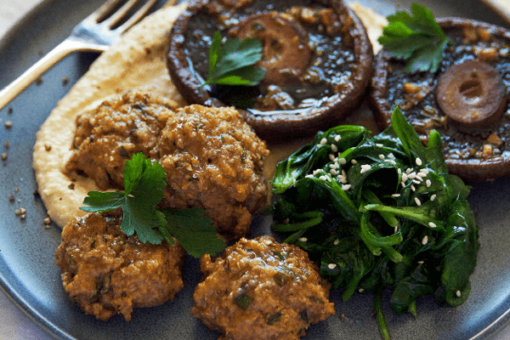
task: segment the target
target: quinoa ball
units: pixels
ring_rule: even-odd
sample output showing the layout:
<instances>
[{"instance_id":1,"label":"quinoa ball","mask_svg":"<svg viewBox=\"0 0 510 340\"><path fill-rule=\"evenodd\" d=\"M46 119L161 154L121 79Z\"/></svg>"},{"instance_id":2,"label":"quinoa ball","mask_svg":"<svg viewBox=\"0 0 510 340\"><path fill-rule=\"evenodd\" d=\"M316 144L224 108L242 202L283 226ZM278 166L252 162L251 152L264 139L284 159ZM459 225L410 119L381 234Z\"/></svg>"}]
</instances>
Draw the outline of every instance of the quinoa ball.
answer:
<instances>
[{"instance_id":1,"label":"quinoa ball","mask_svg":"<svg viewBox=\"0 0 510 340\"><path fill-rule=\"evenodd\" d=\"M334 314L334 304L328 301L330 284L320 277L318 267L309 260L307 253L294 245L280 244L267 235L252 240L242 239L232 246L228 247L223 255L213 260L208 254L201 258L201 268L204 273L203 280L197 287L194 293L195 305L192 309L192 313L211 329L224 333L220 339L229 340L241 339L246 340L256 339L295 340L304 335L309 325L324 320Z\"/></svg>"},{"instance_id":2,"label":"quinoa ball","mask_svg":"<svg viewBox=\"0 0 510 340\"><path fill-rule=\"evenodd\" d=\"M262 174L264 159L269 153L264 142L259 139L252 130L241 118L237 110L231 107L221 108L206 107L197 105L176 109L177 118L168 120L156 148L159 154L159 161L167 174L165 196L161 206L165 208L177 208L198 207L207 210L206 215L214 220L219 233L236 238L243 236L247 233L251 222L251 215L267 204L267 183Z\"/></svg>"},{"instance_id":3,"label":"quinoa ball","mask_svg":"<svg viewBox=\"0 0 510 340\"><path fill-rule=\"evenodd\" d=\"M177 292L183 287L181 272L183 266L185 251L177 242L172 246L165 242L159 245L141 243L137 236L128 236L119 229L122 219L121 209L112 212L89 214L71 221L63 228L61 243L56 252L56 265L60 267L64 290L72 301L78 304L84 312L104 321L117 314L123 314L126 321L131 321L131 313L134 308L156 306L172 300Z\"/></svg>"},{"instance_id":4,"label":"quinoa ball","mask_svg":"<svg viewBox=\"0 0 510 340\"><path fill-rule=\"evenodd\" d=\"M169 117L174 115L173 111L177 106L174 102L146 92L128 92L104 101L95 109L79 115L76 120L76 130L73 142L74 152L65 166L65 171L69 174L76 172L84 174L93 179L101 190L106 190L112 188L123 189L123 174L125 161L131 158L134 153L142 152L147 157L152 157L157 140Z\"/></svg>"}]
</instances>

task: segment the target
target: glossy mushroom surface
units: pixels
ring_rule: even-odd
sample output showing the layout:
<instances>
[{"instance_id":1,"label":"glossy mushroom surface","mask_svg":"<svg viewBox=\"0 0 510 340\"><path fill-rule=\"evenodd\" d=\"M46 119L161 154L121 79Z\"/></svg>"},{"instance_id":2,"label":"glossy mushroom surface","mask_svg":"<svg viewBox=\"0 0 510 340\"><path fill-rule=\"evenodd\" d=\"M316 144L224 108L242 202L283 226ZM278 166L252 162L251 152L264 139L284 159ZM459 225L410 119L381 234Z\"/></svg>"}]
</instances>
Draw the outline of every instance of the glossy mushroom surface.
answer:
<instances>
[{"instance_id":1,"label":"glossy mushroom surface","mask_svg":"<svg viewBox=\"0 0 510 340\"><path fill-rule=\"evenodd\" d=\"M214 106L236 105L244 118L263 139L277 140L308 135L337 123L351 113L361 103L371 79L373 58L372 48L363 25L353 12L341 1L297 0L290 3L286 1L248 0L234 2L226 0L193 1L177 20L171 32L167 60L167 65L173 80L180 92L188 102ZM266 70L266 76L259 85L254 87L236 86L203 85L209 71L209 48L213 35L219 29L224 38L258 38L262 41L263 59L256 65Z\"/></svg>"},{"instance_id":2,"label":"glossy mushroom surface","mask_svg":"<svg viewBox=\"0 0 510 340\"><path fill-rule=\"evenodd\" d=\"M450 172L470 181L492 180L498 177L510 176L510 110L507 98L510 84L510 32L504 28L481 22L459 18L442 18L437 20L452 43L445 49L444 58L439 69L436 73L425 72L409 74L403 72L404 62L392 58L387 50L383 49L376 58L376 63L369 101L379 128L383 129L390 125L391 113L394 105L398 105L408 120L415 128L424 144L428 143L428 134L433 128L441 132L445 159Z\"/></svg>"},{"instance_id":3,"label":"glossy mushroom surface","mask_svg":"<svg viewBox=\"0 0 510 340\"><path fill-rule=\"evenodd\" d=\"M468 60L449 67L447 71L438 79L437 87L435 92L437 104L442 112L450 119L459 125L471 128L491 126L497 122L505 112L507 101L506 95L507 90L500 75L496 69L490 65L480 60Z\"/></svg>"}]
</instances>

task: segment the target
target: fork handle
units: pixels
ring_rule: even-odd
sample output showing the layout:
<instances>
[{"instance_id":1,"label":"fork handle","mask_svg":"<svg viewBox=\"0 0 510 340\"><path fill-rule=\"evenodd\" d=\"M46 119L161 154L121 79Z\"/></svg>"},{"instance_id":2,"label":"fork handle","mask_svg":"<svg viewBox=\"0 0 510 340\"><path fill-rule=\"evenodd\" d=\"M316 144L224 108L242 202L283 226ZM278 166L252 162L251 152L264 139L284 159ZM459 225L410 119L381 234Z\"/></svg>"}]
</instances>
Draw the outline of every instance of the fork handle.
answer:
<instances>
[{"instance_id":1,"label":"fork handle","mask_svg":"<svg viewBox=\"0 0 510 340\"><path fill-rule=\"evenodd\" d=\"M68 55L74 52L86 51L99 52L103 52L109 47L104 45L91 44L75 41L71 39L66 39L53 49L25 72L0 92L0 110L4 108L6 105L31 84L58 62Z\"/></svg>"}]
</instances>

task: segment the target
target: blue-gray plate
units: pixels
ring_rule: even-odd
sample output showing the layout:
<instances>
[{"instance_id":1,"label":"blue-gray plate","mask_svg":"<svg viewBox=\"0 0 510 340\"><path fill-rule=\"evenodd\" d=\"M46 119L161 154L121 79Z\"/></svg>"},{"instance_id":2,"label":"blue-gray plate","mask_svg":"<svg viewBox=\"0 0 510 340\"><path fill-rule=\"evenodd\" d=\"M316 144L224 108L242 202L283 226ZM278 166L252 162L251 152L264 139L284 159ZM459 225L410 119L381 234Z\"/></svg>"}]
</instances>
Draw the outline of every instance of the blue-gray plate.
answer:
<instances>
[{"instance_id":1,"label":"blue-gray plate","mask_svg":"<svg viewBox=\"0 0 510 340\"><path fill-rule=\"evenodd\" d=\"M132 313L132 321L127 324L122 316L117 316L105 323L85 314L67 298L62 287L59 270L54 264L54 253L60 241L60 229L54 225L45 230L43 220L46 216L45 207L35 192L37 188L32 167L32 151L36 132L58 101L89 67L97 55L88 53L79 53L65 59L42 77L42 82L33 85L0 112L0 149L9 141L8 158L0 166L0 288L43 329L56 339L195 339L204 340L217 338L219 333L210 331L190 313L193 291L201 276L197 260L187 256L184 271L185 288L177 294L175 300L158 307L137 309ZM418 318L408 315L397 316L388 306L389 291L385 295L386 316L393 339L486 339L503 328L510 318L510 179L500 179L495 181L474 185L469 199L475 211L480 229L480 249L478 257L478 266L473 274L471 295L466 303L454 310L438 307L430 296L418 300ZM101 4L104 0L49 0L44 2L20 22L0 43L0 88L4 87L66 37L74 26ZM371 316L373 299L371 294L357 294L345 303L341 301L341 291L331 291L331 298L335 303L336 315L310 328L304 339L310 340L345 339L379 339L376 320ZM436 16L459 16L472 18L509 27L502 17L476 0L428 0L420 2L432 10ZM360 2L385 15L394 13L397 1L402 9L410 8L411 0L365 0ZM268 218L258 218L252 234L260 234L267 226ZM14 211L22 207L27 210L26 219L17 218ZM12 121L11 129L3 127L6 121ZM16 199L12 202L8 195L13 195Z\"/></svg>"}]
</instances>

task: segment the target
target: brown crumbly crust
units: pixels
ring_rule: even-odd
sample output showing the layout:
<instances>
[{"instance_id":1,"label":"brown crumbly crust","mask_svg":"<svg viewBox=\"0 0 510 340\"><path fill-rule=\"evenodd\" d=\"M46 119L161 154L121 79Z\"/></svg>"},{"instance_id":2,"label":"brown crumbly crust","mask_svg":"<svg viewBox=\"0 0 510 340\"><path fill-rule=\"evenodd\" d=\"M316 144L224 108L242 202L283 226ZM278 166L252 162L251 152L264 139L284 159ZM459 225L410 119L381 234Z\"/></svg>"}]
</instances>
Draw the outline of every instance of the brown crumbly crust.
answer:
<instances>
[{"instance_id":1,"label":"brown crumbly crust","mask_svg":"<svg viewBox=\"0 0 510 340\"><path fill-rule=\"evenodd\" d=\"M231 340L237 339L248 340L254 339L295 340L304 335L309 325L324 320L335 313L333 303L328 301L330 284L320 277L317 266L310 261L306 252L293 245L276 243L271 237L265 236L251 240L242 239L237 243L227 248L223 256L214 260L207 254L201 260L201 268L204 273L203 281L197 286L194 295L195 305L192 309L192 313L211 329L222 332L220 339Z\"/></svg>"},{"instance_id":2,"label":"brown crumbly crust","mask_svg":"<svg viewBox=\"0 0 510 340\"><path fill-rule=\"evenodd\" d=\"M173 110L178 106L175 102L144 92L130 92L105 101L95 109L78 116L76 120L77 129L74 137L73 144L75 151L66 165L65 170L69 174L75 171L83 172L89 177L93 179L101 190L106 190L110 188L123 188L123 174L125 161L131 158L133 154L140 152L144 153L146 157L151 157L154 153L153 149L161 132L169 117L174 115Z\"/></svg>"},{"instance_id":3,"label":"brown crumbly crust","mask_svg":"<svg viewBox=\"0 0 510 340\"><path fill-rule=\"evenodd\" d=\"M165 198L161 205L165 208L176 208L199 207L207 211L206 215L214 220L220 234L229 234L237 238L245 235L249 228L252 214L266 205L268 186L262 174L264 159L269 153L264 142L259 139L247 124L243 122L235 108L209 108L197 105L177 109L177 119L169 120L161 135L157 148L162 166L167 174L167 187L165 191Z\"/></svg>"},{"instance_id":4,"label":"brown crumbly crust","mask_svg":"<svg viewBox=\"0 0 510 340\"><path fill-rule=\"evenodd\" d=\"M181 275L185 251L177 242L173 247L166 242L158 245L140 243L137 236L126 236L120 229L121 218L120 211L101 214L89 214L81 218L74 219L63 228L61 244L55 254L56 264L61 269L64 289L71 300L78 304L84 312L104 321L117 314L123 314L126 321L130 321L133 308L156 306L172 300L177 292L184 286Z\"/></svg>"}]
</instances>

